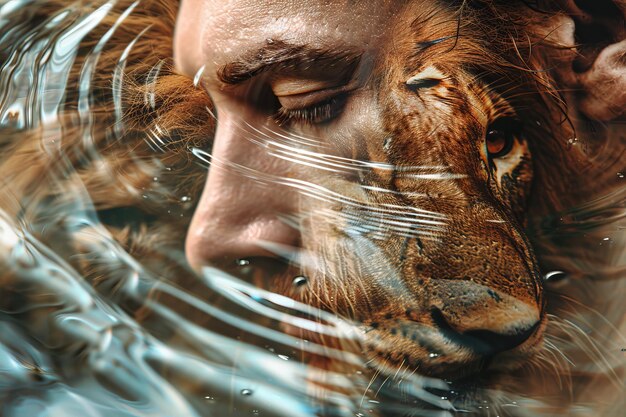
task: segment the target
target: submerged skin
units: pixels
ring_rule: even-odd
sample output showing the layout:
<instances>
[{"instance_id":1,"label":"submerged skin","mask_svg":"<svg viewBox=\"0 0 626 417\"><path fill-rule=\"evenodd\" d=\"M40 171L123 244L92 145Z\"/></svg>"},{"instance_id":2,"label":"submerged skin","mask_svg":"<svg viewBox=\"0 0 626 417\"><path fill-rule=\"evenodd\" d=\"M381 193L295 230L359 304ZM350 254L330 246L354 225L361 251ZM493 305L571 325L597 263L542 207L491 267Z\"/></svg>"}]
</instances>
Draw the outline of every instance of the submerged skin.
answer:
<instances>
[{"instance_id":1,"label":"submerged skin","mask_svg":"<svg viewBox=\"0 0 626 417\"><path fill-rule=\"evenodd\" d=\"M426 374L456 378L481 371L513 369L527 359L540 347L545 318L542 288L536 262L521 228L532 171L527 141L507 129L516 111L501 97L460 67L479 47L460 42L456 60L443 52L451 46L443 42L415 59L415 45L440 38L452 38L457 30L453 12L428 1L404 8L401 2L308 2L304 5L291 2L185 1L179 14L175 40L175 61L180 71L201 81L214 102L218 122L211 154L213 163L186 239L187 260L199 273L207 264L238 273L233 267L242 257L267 268L269 288L363 323L365 353L381 365L408 366ZM303 47L358 57L355 70L351 58L333 59L330 66L315 58L278 69L270 69L243 81L224 80L229 67L239 68L279 49ZM381 163L383 168L369 167L355 174L345 167L332 172L289 158L280 158L258 145L295 136L322 139L312 145L289 145L320 157ZM303 119L297 112L339 96L338 91L349 96L319 120ZM288 181L293 179L340 194L347 201L313 198ZM310 256L312 263L279 267L277 246L297 256ZM249 172L287 180L262 186L235 167L245 167ZM305 289L292 289L291 278L302 273L310 279ZM297 114L285 124L272 115L279 109ZM353 228L368 225L384 234L383 239ZM296 227L283 219L290 215L300 220Z\"/></svg>"}]
</instances>

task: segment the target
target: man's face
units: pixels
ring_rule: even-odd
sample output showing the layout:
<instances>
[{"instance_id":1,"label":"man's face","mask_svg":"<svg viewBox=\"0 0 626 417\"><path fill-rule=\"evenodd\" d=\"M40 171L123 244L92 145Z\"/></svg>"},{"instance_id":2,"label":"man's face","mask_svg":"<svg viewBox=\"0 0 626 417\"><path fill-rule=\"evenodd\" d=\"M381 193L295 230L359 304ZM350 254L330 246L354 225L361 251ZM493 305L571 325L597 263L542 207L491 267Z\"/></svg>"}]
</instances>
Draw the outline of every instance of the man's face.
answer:
<instances>
[{"instance_id":1,"label":"man's face","mask_svg":"<svg viewBox=\"0 0 626 417\"><path fill-rule=\"evenodd\" d=\"M540 340L545 321L542 292L535 261L522 231L525 201L532 176L529 147L520 132L515 106L464 68L479 68L484 41L458 35L454 9L427 0L397 7L396 2L320 2L184 0L176 29L175 58L178 69L202 83L213 100L217 127L212 147L197 154L212 164L187 237L186 250L189 263L199 272L206 264L241 273L237 266L266 271L253 277L276 291L357 321L364 327L366 353L381 364L412 366L432 375L448 376L477 372L489 366L503 369L530 356ZM490 360L497 353L502 360Z\"/></svg>"},{"instance_id":2,"label":"man's face","mask_svg":"<svg viewBox=\"0 0 626 417\"><path fill-rule=\"evenodd\" d=\"M299 197L293 188L274 184L270 187L263 187L247 176L225 167L231 163L267 175L279 177L294 176L300 167L284 158L269 154L259 139L264 133L279 139L279 134L272 133L289 124L319 133L316 127L346 110L338 101L324 107L330 101L342 99L344 93L354 91L362 86L363 78L354 74L357 59L379 49L395 9L391 2L312 1L304 2L280 1L230 1L188 0L183 2L176 29L175 60L178 68L191 77L202 70L201 80L213 99L219 123L211 152L214 166L209 175L204 193L197 209L187 240L187 254L191 265L198 269L205 264L268 255L268 251L259 245L259 240L297 246L299 238L295 230L276 217L280 214L289 214L298 209ZM363 110L353 96L351 116L345 117L352 124L357 123ZM272 67L272 59L285 59L287 55L294 55L286 65ZM302 109L313 109L315 120L308 120ZM257 69L240 68L248 63ZM286 115L293 119L287 124Z\"/></svg>"}]
</instances>

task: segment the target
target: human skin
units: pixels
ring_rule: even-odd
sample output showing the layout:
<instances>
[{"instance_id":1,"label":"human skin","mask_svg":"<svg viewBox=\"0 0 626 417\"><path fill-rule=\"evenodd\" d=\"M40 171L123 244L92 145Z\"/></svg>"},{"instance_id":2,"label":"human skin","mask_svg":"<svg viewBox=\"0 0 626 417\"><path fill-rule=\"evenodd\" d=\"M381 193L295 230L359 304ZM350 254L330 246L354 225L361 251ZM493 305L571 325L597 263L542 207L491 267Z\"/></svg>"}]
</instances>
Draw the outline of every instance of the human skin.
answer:
<instances>
[{"instance_id":1,"label":"human skin","mask_svg":"<svg viewBox=\"0 0 626 417\"><path fill-rule=\"evenodd\" d=\"M175 61L179 71L192 76L204 65L203 82L214 102L219 121L211 154L215 160L242 165L270 175L285 176L293 172L293 163L273 157L263 152L255 152L240 128L244 122L262 130L275 131L278 126L268 118L264 108L248 98L258 96L253 93L255 80L233 89L222 89L216 75L220 66L236 60L247 52L263 47L269 39L317 48L338 49L351 49L364 52L376 50L386 33L386 25L397 7L393 2L310 1L306 2L280 1L233 1L187 0L182 3L175 35ZM236 259L272 255L258 245L257 241L267 241L293 246L298 246L299 237L296 231L276 218L276 214L291 214L298 210L298 195L290 188L272 185L271 189L260 187L254 181L223 169L215 169L210 171L187 237L186 252L190 264L197 270L208 264L228 264ZM332 71L312 74L276 74L270 82L271 88L284 107L300 107L315 94L337 86L338 82Z\"/></svg>"}]
</instances>

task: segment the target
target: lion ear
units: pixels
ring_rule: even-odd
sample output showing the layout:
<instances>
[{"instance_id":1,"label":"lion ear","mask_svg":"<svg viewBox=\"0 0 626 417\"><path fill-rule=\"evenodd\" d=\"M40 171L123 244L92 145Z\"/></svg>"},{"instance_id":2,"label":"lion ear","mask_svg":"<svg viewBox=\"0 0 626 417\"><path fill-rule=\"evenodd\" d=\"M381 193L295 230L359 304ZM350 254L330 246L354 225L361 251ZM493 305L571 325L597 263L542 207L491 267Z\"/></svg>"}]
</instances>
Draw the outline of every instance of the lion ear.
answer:
<instances>
[{"instance_id":1,"label":"lion ear","mask_svg":"<svg viewBox=\"0 0 626 417\"><path fill-rule=\"evenodd\" d=\"M560 62L556 69L557 76L563 88L575 91L576 107L590 120L607 121L615 119L626 114L626 0L563 0L562 5L561 24L551 37L559 37L558 42L562 45L569 45L571 53L561 53Z\"/></svg>"}]
</instances>

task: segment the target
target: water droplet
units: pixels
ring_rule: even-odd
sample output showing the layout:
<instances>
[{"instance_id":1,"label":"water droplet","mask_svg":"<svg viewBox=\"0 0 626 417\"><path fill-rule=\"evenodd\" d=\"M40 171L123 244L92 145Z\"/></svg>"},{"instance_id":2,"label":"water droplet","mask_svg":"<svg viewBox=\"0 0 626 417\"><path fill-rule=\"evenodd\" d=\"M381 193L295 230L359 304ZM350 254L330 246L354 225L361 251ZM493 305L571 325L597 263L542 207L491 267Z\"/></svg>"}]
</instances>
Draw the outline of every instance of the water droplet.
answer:
<instances>
[{"instance_id":1,"label":"water droplet","mask_svg":"<svg viewBox=\"0 0 626 417\"><path fill-rule=\"evenodd\" d=\"M240 391L241 395L247 396L251 396L253 393L253 391L249 389L243 389Z\"/></svg>"},{"instance_id":2,"label":"water droplet","mask_svg":"<svg viewBox=\"0 0 626 417\"><path fill-rule=\"evenodd\" d=\"M156 182L160 181L159 180L159 178L155 176L154 178L153 176L153 181Z\"/></svg>"},{"instance_id":3,"label":"water droplet","mask_svg":"<svg viewBox=\"0 0 626 417\"><path fill-rule=\"evenodd\" d=\"M279 353L278 357L283 360L288 361L290 359L289 356L280 354Z\"/></svg>"},{"instance_id":4,"label":"water droplet","mask_svg":"<svg viewBox=\"0 0 626 417\"><path fill-rule=\"evenodd\" d=\"M618 172L617 175L618 178L623 178L625 177L624 173L620 172Z\"/></svg>"},{"instance_id":5,"label":"water droplet","mask_svg":"<svg viewBox=\"0 0 626 417\"><path fill-rule=\"evenodd\" d=\"M609 241L610 239L610 237L606 237L602 239L604 240L602 241Z\"/></svg>"},{"instance_id":6,"label":"water droplet","mask_svg":"<svg viewBox=\"0 0 626 417\"><path fill-rule=\"evenodd\" d=\"M240 266L248 266L250 263L250 261L246 259L237 259L236 262L237 265Z\"/></svg>"},{"instance_id":7,"label":"water droplet","mask_svg":"<svg viewBox=\"0 0 626 417\"><path fill-rule=\"evenodd\" d=\"M181 199L182 202L187 202L191 201L191 197L187 196L183 196Z\"/></svg>"},{"instance_id":8,"label":"water droplet","mask_svg":"<svg viewBox=\"0 0 626 417\"><path fill-rule=\"evenodd\" d=\"M148 196L144 194L143 196L142 194L142 198L144 199L148 199Z\"/></svg>"},{"instance_id":9,"label":"water droplet","mask_svg":"<svg viewBox=\"0 0 626 417\"><path fill-rule=\"evenodd\" d=\"M392 138L390 137L386 137L383 142L383 150L387 151L389 150L391 146Z\"/></svg>"},{"instance_id":10,"label":"water droplet","mask_svg":"<svg viewBox=\"0 0 626 417\"><path fill-rule=\"evenodd\" d=\"M308 280L305 276L301 275L297 276L293 279L293 284L298 287L300 287L306 284L307 284Z\"/></svg>"},{"instance_id":11,"label":"water droplet","mask_svg":"<svg viewBox=\"0 0 626 417\"><path fill-rule=\"evenodd\" d=\"M543 277L544 281L555 282L562 280L566 278L566 274L564 271L556 270L555 271L551 271L546 273Z\"/></svg>"},{"instance_id":12,"label":"water droplet","mask_svg":"<svg viewBox=\"0 0 626 417\"><path fill-rule=\"evenodd\" d=\"M540 121L538 119L536 122L537 126L541 126L542 125Z\"/></svg>"},{"instance_id":13,"label":"water droplet","mask_svg":"<svg viewBox=\"0 0 626 417\"><path fill-rule=\"evenodd\" d=\"M429 357L432 358L438 357L440 355L437 353L429 353Z\"/></svg>"},{"instance_id":14,"label":"water droplet","mask_svg":"<svg viewBox=\"0 0 626 417\"><path fill-rule=\"evenodd\" d=\"M199 68L194 77L193 83L194 87L198 87L200 81L205 70L205 66L203 64L203 66Z\"/></svg>"}]
</instances>

